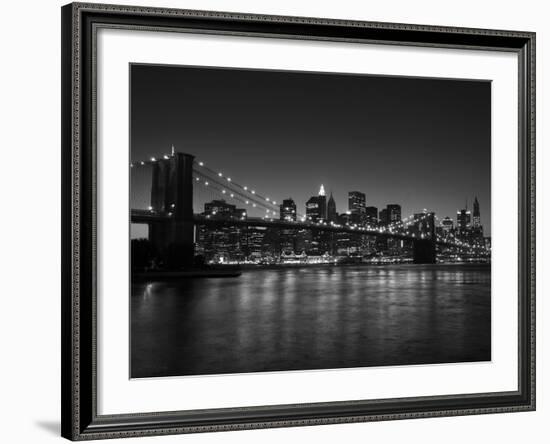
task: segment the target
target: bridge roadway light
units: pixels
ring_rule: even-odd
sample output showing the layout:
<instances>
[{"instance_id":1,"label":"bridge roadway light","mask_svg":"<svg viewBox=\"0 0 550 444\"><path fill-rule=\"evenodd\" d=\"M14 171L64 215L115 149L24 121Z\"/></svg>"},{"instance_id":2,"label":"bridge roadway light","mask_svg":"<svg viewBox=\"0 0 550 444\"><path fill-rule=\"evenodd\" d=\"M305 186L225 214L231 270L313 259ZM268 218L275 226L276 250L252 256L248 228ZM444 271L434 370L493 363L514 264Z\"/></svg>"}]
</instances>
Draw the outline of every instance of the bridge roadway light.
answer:
<instances>
[{"instance_id":1,"label":"bridge roadway light","mask_svg":"<svg viewBox=\"0 0 550 444\"><path fill-rule=\"evenodd\" d=\"M204 166L204 163L202 162L197 163L200 165L198 166L202 166L200 167Z\"/></svg>"},{"instance_id":2,"label":"bridge roadway light","mask_svg":"<svg viewBox=\"0 0 550 444\"><path fill-rule=\"evenodd\" d=\"M220 177L222 177L223 176L221 172L219 172L218 175Z\"/></svg>"},{"instance_id":3,"label":"bridge roadway light","mask_svg":"<svg viewBox=\"0 0 550 444\"><path fill-rule=\"evenodd\" d=\"M151 157L151 159L149 159L153 162L156 162L156 158L155 157Z\"/></svg>"},{"instance_id":4,"label":"bridge roadway light","mask_svg":"<svg viewBox=\"0 0 550 444\"><path fill-rule=\"evenodd\" d=\"M145 165L145 162L143 161L140 162L141 165Z\"/></svg>"}]
</instances>

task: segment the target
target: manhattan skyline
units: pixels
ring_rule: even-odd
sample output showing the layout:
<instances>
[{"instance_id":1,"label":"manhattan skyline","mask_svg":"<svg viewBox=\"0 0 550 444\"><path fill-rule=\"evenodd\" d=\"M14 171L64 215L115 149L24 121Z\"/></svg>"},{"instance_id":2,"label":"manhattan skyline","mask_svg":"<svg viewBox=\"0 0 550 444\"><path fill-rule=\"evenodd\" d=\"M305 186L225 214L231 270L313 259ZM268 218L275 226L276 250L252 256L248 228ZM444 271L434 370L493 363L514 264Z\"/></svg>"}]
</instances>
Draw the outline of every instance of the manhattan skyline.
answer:
<instances>
[{"instance_id":1,"label":"manhattan skyline","mask_svg":"<svg viewBox=\"0 0 550 444\"><path fill-rule=\"evenodd\" d=\"M305 203L323 184L328 197L332 191L339 214L348 211L348 191L360 191L366 194L366 205L381 209L392 203L401 205L403 217L422 210L434 211L441 219L448 216L455 220L457 210L464 208L467 199L470 211L476 195L482 208L482 222L486 235L490 235L491 208L490 201L490 82L476 81L274 71L140 65L131 65L132 104L131 159L136 161L168 153L173 144L176 150L194 154L198 160L281 201L291 196L301 213L305 213ZM149 198L146 180L132 183L131 206L143 207Z\"/></svg>"}]
</instances>

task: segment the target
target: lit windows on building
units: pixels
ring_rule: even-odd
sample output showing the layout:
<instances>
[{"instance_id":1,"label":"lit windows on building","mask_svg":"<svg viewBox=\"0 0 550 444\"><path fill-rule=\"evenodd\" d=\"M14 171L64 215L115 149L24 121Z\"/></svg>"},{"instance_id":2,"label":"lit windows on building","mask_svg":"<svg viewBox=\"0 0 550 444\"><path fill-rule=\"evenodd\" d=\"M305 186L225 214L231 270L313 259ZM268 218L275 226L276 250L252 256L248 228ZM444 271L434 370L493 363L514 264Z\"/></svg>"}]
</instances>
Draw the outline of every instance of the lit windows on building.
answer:
<instances>
[{"instance_id":1,"label":"lit windows on building","mask_svg":"<svg viewBox=\"0 0 550 444\"><path fill-rule=\"evenodd\" d=\"M402 221L401 220L401 206L397 204L388 204L386 208L387 212L387 215L388 223L393 223Z\"/></svg>"},{"instance_id":2,"label":"lit windows on building","mask_svg":"<svg viewBox=\"0 0 550 444\"><path fill-rule=\"evenodd\" d=\"M364 193L357 191L350 191L348 194L348 207L350 214L355 215L360 215L360 216L365 214L366 204L366 197Z\"/></svg>"},{"instance_id":3,"label":"lit windows on building","mask_svg":"<svg viewBox=\"0 0 550 444\"><path fill-rule=\"evenodd\" d=\"M460 209L462 210L457 211L457 229L460 233L464 233L469 230L469 229L471 225L471 213L469 210L465 209Z\"/></svg>"},{"instance_id":4,"label":"lit windows on building","mask_svg":"<svg viewBox=\"0 0 550 444\"><path fill-rule=\"evenodd\" d=\"M453 231L454 227L454 224L453 219L447 216L442 220L440 224L443 231L443 232L447 234Z\"/></svg>"},{"instance_id":5,"label":"lit windows on building","mask_svg":"<svg viewBox=\"0 0 550 444\"><path fill-rule=\"evenodd\" d=\"M297 219L296 205L293 199L289 198L284 200L280 206L280 220L289 221L296 221Z\"/></svg>"}]
</instances>

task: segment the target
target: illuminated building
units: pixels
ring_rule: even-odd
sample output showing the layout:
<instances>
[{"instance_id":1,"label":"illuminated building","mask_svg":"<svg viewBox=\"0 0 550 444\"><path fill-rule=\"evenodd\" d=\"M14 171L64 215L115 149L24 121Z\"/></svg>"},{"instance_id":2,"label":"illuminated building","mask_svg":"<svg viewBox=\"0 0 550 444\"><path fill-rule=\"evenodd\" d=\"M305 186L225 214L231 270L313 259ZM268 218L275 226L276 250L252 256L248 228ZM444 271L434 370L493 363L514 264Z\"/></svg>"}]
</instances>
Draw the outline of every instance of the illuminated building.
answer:
<instances>
[{"instance_id":1,"label":"illuminated building","mask_svg":"<svg viewBox=\"0 0 550 444\"><path fill-rule=\"evenodd\" d=\"M443 233L447 234L453 231L454 227L454 223L452 219L451 218L447 216L442 220L440 224L443 231Z\"/></svg>"},{"instance_id":2,"label":"illuminated building","mask_svg":"<svg viewBox=\"0 0 550 444\"><path fill-rule=\"evenodd\" d=\"M400 222L401 220L401 206L397 204L388 204L386 208L387 212L387 222L390 223Z\"/></svg>"},{"instance_id":3,"label":"illuminated building","mask_svg":"<svg viewBox=\"0 0 550 444\"><path fill-rule=\"evenodd\" d=\"M289 198L284 200L280 206L280 220L291 221L297 221L296 205L293 199Z\"/></svg>"},{"instance_id":4,"label":"illuminated building","mask_svg":"<svg viewBox=\"0 0 550 444\"><path fill-rule=\"evenodd\" d=\"M283 255L294 254L296 243L296 229L284 228L280 230L280 237L279 241L280 249L280 254ZM280 220L288 221L289 222L297 220L296 205L292 198L284 199L280 207Z\"/></svg>"},{"instance_id":5,"label":"illuminated building","mask_svg":"<svg viewBox=\"0 0 550 444\"><path fill-rule=\"evenodd\" d=\"M365 207L366 223L372 226L376 226L378 223L378 211L377 207L371 206Z\"/></svg>"},{"instance_id":6,"label":"illuminated building","mask_svg":"<svg viewBox=\"0 0 550 444\"><path fill-rule=\"evenodd\" d=\"M203 252L206 261L215 262L225 262L231 260L243 259L244 253L242 248L243 236L243 230L237 226L227 225L221 225L212 227L200 226L197 230L197 237L198 251ZM247 213L245 209L238 208L234 205L228 203L224 200L213 200L204 204L204 212L201 214L211 220L228 220L226 219L241 220L246 219Z\"/></svg>"},{"instance_id":7,"label":"illuminated building","mask_svg":"<svg viewBox=\"0 0 550 444\"><path fill-rule=\"evenodd\" d=\"M306 219L313 222L317 222L326 220L327 211L327 207L325 191L323 185L321 185L319 193L317 196L312 196L306 203Z\"/></svg>"},{"instance_id":8,"label":"illuminated building","mask_svg":"<svg viewBox=\"0 0 550 444\"><path fill-rule=\"evenodd\" d=\"M473 219L473 227L476 228L480 228L481 226L480 212L479 203L476 195L474 202Z\"/></svg>"},{"instance_id":9,"label":"illuminated building","mask_svg":"<svg viewBox=\"0 0 550 444\"><path fill-rule=\"evenodd\" d=\"M320 206L318 196L312 196L306 203L306 217L308 221L318 222L321 218Z\"/></svg>"},{"instance_id":10,"label":"illuminated building","mask_svg":"<svg viewBox=\"0 0 550 444\"><path fill-rule=\"evenodd\" d=\"M457 229L460 234L466 234L469 229L471 225L471 212L466 208L458 211L457 212Z\"/></svg>"},{"instance_id":11,"label":"illuminated building","mask_svg":"<svg viewBox=\"0 0 550 444\"><path fill-rule=\"evenodd\" d=\"M364 223L365 219L366 197L364 193L357 191L350 191L348 194L348 208L351 216L351 220L353 223L360 224Z\"/></svg>"}]
</instances>

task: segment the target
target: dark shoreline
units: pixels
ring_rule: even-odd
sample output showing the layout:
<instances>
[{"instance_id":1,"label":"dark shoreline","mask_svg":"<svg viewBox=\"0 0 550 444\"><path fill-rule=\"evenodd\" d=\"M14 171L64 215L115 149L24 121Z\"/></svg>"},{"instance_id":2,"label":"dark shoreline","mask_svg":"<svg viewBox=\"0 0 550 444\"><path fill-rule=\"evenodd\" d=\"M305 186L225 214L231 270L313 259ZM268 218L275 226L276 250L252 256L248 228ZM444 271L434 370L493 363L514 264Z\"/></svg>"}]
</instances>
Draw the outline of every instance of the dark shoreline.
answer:
<instances>
[{"instance_id":1,"label":"dark shoreline","mask_svg":"<svg viewBox=\"0 0 550 444\"><path fill-rule=\"evenodd\" d=\"M255 271L285 269L313 268L370 267L405 266L415 267L416 266L424 266L427 264L399 263L339 263L335 264L280 264L258 265L249 264L233 265L218 265L210 267L194 269L182 271L173 271L163 270L144 272L131 272L131 281L141 282L153 279L160 280L166 279L199 278L213 278L236 277L240 276L243 271ZM490 268L491 262L443 262L445 263L430 264L436 266L474 266L478 267L482 266Z\"/></svg>"}]
</instances>

